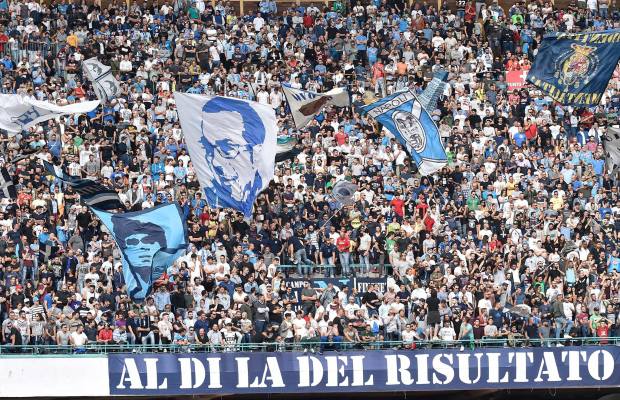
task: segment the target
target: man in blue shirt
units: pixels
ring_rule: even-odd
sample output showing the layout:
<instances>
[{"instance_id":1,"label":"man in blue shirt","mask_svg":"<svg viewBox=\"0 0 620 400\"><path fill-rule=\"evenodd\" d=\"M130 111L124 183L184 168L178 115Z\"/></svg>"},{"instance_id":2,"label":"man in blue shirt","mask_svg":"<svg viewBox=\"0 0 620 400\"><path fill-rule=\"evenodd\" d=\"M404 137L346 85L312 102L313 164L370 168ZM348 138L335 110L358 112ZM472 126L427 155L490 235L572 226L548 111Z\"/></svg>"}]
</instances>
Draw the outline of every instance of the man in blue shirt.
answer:
<instances>
[{"instance_id":1,"label":"man in blue shirt","mask_svg":"<svg viewBox=\"0 0 620 400\"><path fill-rule=\"evenodd\" d=\"M516 133L513 137L514 142L517 147L523 147L524 143L526 143L527 139L527 138L524 132L520 130L520 131Z\"/></svg>"}]
</instances>

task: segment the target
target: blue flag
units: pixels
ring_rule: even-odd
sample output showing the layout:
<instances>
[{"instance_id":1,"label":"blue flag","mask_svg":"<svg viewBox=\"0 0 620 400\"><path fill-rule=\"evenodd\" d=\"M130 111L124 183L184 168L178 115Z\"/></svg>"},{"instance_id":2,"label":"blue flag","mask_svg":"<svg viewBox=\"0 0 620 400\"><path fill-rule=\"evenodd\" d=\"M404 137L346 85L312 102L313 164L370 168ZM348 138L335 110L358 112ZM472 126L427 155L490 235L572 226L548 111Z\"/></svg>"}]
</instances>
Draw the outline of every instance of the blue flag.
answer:
<instances>
[{"instance_id":1,"label":"blue flag","mask_svg":"<svg viewBox=\"0 0 620 400\"><path fill-rule=\"evenodd\" d=\"M532 67L526 79L538 87L549 96L555 100L566 105L587 106L593 106L599 103L620 58L620 30L610 30L606 31L582 33L556 33L545 36Z\"/></svg>"},{"instance_id":2,"label":"blue flag","mask_svg":"<svg viewBox=\"0 0 620 400\"><path fill-rule=\"evenodd\" d=\"M448 72L442 70L435 73L431 82L427 86L423 92L418 97L423 107L428 111L433 112L437 108L437 104L440 97L444 92L447 85Z\"/></svg>"},{"instance_id":3,"label":"blue flag","mask_svg":"<svg viewBox=\"0 0 620 400\"><path fill-rule=\"evenodd\" d=\"M361 107L362 112L370 116L387 128L404 147L414 160L421 175L429 175L440 169L447 164L447 156L441 141L438 129L430 115L424 108L413 92L407 91L396 93L366 106Z\"/></svg>"},{"instance_id":4,"label":"blue flag","mask_svg":"<svg viewBox=\"0 0 620 400\"><path fill-rule=\"evenodd\" d=\"M179 257L183 255L188 245L187 231L181 208L175 203L171 203L136 212L118 213L114 214L99 209L91 208L111 233L122 254L123 273L128 293L133 300L140 301L149 295L154 282L161 278L171 264Z\"/></svg>"}]
</instances>

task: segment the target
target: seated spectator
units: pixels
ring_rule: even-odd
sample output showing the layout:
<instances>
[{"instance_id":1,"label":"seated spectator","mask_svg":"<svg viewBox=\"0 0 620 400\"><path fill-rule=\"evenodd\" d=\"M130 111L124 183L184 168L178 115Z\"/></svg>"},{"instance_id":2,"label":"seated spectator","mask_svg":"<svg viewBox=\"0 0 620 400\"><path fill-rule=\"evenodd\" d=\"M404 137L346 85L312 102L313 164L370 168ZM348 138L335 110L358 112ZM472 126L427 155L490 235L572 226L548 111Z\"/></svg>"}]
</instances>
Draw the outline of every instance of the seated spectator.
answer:
<instances>
[{"instance_id":1,"label":"seated spectator","mask_svg":"<svg viewBox=\"0 0 620 400\"><path fill-rule=\"evenodd\" d=\"M97 338L97 343L105 345L113 343L113 335L114 331L113 331L108 323L104 323L102 328L99 331Z\"/></svg>"},{"instance_id":2,"label":"seated spectator","mask_svg":"<svg viewBox=\"0 0 620 400\"><path fill-rule=\"evenodd\" d=\"M126 345L128 342L128 336L126 326L122 324L118 325L117 325L113 332L113 342L118 345Z\"/></svg>"}]
</instances>

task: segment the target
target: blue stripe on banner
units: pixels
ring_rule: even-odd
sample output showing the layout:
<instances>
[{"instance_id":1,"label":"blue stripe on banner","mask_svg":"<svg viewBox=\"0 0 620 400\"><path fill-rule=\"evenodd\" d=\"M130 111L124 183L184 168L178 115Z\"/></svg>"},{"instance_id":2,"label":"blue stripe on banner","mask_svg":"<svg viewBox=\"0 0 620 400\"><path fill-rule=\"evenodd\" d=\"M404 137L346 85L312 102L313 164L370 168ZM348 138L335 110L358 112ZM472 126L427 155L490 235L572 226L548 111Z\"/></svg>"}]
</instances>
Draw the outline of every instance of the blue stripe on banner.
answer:
<instances>
[{"instance_id":1,"label":"blue stripe on banner","mask_svg":"<svg viewBox=\"0 0 620 400\"><path fill-rule=\"evenodd\" d=\"M143 396L164 395L300 393L436 391L456 390L614 387L620 384L620 348L613 346L595 346L548 348L491 348L460 351L456 349L432 349L336 352L319 355L294 352L235 352L233 343L228 349L232 352L181 354L108 354L110 394Z\"/></svg>"}]
</instances>

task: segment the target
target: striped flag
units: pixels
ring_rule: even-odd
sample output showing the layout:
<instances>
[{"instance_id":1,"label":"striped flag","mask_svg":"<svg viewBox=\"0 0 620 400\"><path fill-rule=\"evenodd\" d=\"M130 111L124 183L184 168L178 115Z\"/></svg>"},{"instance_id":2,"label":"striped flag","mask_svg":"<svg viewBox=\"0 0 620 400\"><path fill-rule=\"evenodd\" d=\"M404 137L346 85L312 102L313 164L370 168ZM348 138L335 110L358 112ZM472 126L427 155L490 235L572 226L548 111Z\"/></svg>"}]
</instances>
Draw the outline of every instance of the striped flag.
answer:
<instances>
[{"instance_id":1,"label":"striped flag","mask_svg":"<svg viewBox=\"0 0 620 400\"><path fill-rule=\"evenodd\" d=\"M0 198L17 198L17 191L13 181L9 173L6 168L2 167L0 170Z\"/></svg>"},{"instance_id":2,"label":"striped flag","mask_svg":"<svg viewBox=\"0 0 620 400\"><path fill-rule=\"evenodd\" d=\"M72 176L64 172L61 166L56 166L44 160L43 161L44 165L49 174L55 177L73 188L80 196L82 202L88 206L104 210L125 209L116 191L105 186L93 180Z\"/></svg>"},{"instance_id":3,"label":"striped flag","mask_svg":"<svg viewBox=\"0 0 620 400\"><path fill-rule=\"evenodd\" d=\"M282 135L277 138L277 145L276 162L281 162L286 160L293 159L300 153L301 153L301 149L297 145L298 141L297 139L287 135Z\"/></svg>"}]
</instances>

